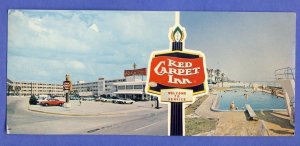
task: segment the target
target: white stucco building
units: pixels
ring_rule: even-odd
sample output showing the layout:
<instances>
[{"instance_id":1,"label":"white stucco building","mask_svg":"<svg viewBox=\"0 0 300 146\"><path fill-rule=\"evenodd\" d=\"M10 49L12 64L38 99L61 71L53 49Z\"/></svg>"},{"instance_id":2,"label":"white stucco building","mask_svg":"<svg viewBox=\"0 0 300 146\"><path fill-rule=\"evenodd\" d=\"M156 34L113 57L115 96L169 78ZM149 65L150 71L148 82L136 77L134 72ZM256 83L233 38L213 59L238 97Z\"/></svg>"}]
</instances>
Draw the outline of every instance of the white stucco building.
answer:
<instances>
[{"instance_id":1,"label":"white stucco building","mask_svg":"<svg viewBox=\"0 0 300 146\"><path fill-rule=\"evenodd\" d=\"M8 95L12 95L27 96L32 95L30 94L37 95L53 95L62 96L64 95L63 88L62 84L45 83L29 82L18 82L12 81L8 79L7 82L8 87L7 90ZM9 87L10 86L12 87Z\"/></svg>"},{"instance_id":2,"label":"white stucco building","mask_svg":"<svg viewBox=\"0 0 300 146\"><path fill-rule=\"evenodd\" d=\"M73 86L73 90L77 90L78 93L86 92L84 93L91 92L92 94L93 95L98 96L103 95L107 95L114 96L114 93L116 90L115 86L113 86L113 83L118 82L123 82L126 80L124 79L120 79L106 80L103 78L98 78L98 80L93 82L91 82L77 81Z\"/></svg>"},{"instance_id":3,"label":"white stucco building","mask_svg":"<svg viewBox=\"0 0 300 146\"><path fill-rule=\"evenodd\" d=\"M126 82L120 82L114 83L114 84L117 89L118 90L113 93L115 93L117 97L123 98L127 98L135 100L151 100L153 97L145 93L146 79L146 77L144 76L130 76L126 77Z\"/></svg>"}]
</instances>

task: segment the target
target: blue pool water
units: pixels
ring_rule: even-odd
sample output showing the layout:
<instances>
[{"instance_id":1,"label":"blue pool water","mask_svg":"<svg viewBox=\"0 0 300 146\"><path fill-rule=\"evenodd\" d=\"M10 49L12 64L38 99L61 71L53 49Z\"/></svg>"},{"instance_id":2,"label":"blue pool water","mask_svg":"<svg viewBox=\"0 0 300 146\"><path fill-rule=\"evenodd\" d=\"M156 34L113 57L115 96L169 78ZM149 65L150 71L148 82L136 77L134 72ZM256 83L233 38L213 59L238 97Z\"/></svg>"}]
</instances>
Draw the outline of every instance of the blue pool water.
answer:
<instances>
[{"instance_id":1,"label":"blue pool water","mask_svg":"<svg viewBox=\"0 0 300 146\"><path fill-rule=\"evenodd\" d=\"M219 108L217 109L226 110L230 110L230 104L233 100L236 108L238 106L238 110L242 110L243 107L245 107L245 104L250 104L254 111L255 110L261 110L280 109L286 109L286 106L285 101L283 98L275 96L271 94L258 91L253 92L253 91L238 90L236 91L228 91L219 93L219 96L223 96L220 99L219 104ZM248 98L245 97L244 94L248 94Z\"/></svg>"}]
</instances>

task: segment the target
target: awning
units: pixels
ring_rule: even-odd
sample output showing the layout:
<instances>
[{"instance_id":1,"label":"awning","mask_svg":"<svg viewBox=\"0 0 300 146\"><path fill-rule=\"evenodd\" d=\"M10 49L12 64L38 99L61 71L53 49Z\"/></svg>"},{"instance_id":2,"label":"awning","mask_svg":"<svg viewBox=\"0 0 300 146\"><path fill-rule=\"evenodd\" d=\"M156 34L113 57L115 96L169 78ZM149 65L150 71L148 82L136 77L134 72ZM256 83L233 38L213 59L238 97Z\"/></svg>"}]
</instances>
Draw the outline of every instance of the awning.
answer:
<instances>
[{"instance_id":1,"label":"awning","mask_svg":"<svg viewBox=\"0 0 300 146\"><path fill-rule=\"evenodd\" d=\"M113 93L117 94L143 94L143 92L141 91L120 91L116 92Z\"/></svg>"}]
</instances>

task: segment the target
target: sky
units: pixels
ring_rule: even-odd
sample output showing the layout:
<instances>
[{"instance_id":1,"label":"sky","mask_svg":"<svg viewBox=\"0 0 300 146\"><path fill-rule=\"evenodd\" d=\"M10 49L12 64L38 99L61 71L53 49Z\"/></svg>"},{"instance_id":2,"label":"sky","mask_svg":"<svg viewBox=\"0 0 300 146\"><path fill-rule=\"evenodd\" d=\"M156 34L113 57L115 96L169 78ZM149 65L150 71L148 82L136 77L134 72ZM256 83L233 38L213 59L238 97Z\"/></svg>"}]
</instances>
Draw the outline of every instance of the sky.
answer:
<instances>
[{"instance_id":1,"label":"sky","mask_svg":"<svg viewBox=\"0 0 300 146\"><path fill-rule=\"evenodd\" d=\"M175 12L135 11L95 11L29 10L10 10L8 17L8 54L7 77L14 81L60 83L65 80L65 74L70 74L72 81L84 80L88 82L95 81L101 77L109 79L123 78L124 69L133 69L132 64L136 63L138 68L147 67L149 57L152 51L169 49L168 31L174 24ZM220 69L229 79L245 81L259 81L274 80L274 70L288 66L295 67L295 13L258 13L188 12L181 12L180 24L187 30L186 48L202 51L206 56L207 68Z\"/></svg>"}]
</instances>

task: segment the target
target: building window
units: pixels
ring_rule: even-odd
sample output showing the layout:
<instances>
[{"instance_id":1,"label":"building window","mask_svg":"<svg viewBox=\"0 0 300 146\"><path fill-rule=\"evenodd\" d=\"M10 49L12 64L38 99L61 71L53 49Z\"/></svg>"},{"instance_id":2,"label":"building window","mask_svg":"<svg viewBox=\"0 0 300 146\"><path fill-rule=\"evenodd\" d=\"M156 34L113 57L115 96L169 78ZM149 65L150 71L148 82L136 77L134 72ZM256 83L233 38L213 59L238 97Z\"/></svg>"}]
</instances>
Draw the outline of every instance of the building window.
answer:
<instances>
[{"instance_id":1,"label":"building window","mask_svg":"<svg viewBox=\"0 0 300 146\"><path fill-rule=\"evenodd\" d=\"M126 89L133 89L133 85L126 85Z\"/></svg>"},{"instance_id":2,"label":"building window","mask_svg":"<svg viewBox=\"0 0 300 146\"><path fill-rule=\"evenodd\" d=\"M125 86L118 86L119 91L120 90L124 90L125 88Z\"/></svg>"},{"instance_id":3,"label":"building window","mask_svg":"<svg viewBox=\"0 0 300 146\"><path fill-rule=\"evenodd\" d=\"M134 89L142 89L143 86L141 85L134 85Z\"/></svg>"}]
</instances>

